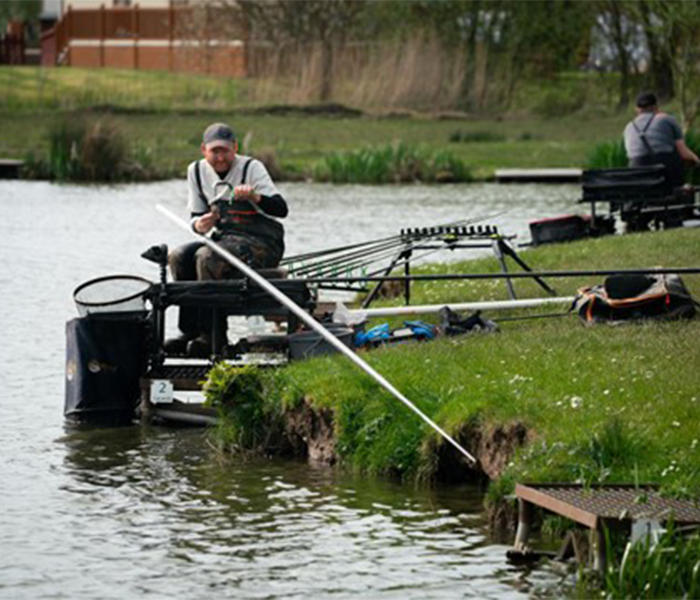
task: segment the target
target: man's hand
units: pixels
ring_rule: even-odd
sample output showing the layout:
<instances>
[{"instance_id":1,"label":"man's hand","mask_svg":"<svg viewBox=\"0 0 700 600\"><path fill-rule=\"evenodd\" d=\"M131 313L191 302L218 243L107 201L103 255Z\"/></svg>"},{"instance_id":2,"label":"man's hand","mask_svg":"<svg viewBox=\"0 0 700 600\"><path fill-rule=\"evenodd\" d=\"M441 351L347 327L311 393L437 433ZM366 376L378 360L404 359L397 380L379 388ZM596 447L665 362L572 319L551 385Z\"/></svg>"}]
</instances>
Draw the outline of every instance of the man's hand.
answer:
<instances>
[{"instance_id":1,"label":"man's hand","mask_svg":"<svg viewBox=\"0 0 700 600\"><path fill-rule=\"evenodd\" d=\"M213 208L212 211L201 216L194 222L194 228L197 232L201 234L205 234L215 226L219 218L219 213L217 208Z\"/></svg>"},{"instance_id":2,"label":"man's hand","mask_svg":"<svg viewBox=\"0 0 700 600\"><path fill-rule=\"evenodd\" d=\"M234 188L234 192L233 196L235 200L243 201L247 201L255 203L260 203L260 195L255 192L252 186L248 185L239 185Z\"/></svg>"}]
</instances>

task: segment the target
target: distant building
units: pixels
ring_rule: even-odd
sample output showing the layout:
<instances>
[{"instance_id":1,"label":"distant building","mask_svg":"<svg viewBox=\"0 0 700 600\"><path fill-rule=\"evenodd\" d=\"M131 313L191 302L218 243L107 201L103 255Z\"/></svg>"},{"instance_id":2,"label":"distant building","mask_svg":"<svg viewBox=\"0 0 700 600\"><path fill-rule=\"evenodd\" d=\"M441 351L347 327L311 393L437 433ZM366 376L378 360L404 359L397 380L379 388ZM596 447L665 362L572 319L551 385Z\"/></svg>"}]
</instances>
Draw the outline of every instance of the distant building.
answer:
<instances>
[{"instance_id":1,"label":"distant building","mask_svg":"<svg viewBox=\"0 0 700 600\"><path fill-rule=\"evenodd\" d=\"M189 2L185 0L106 0L44 0L42 13L41 62L46 66L57 65L87 68L107 68L188 72L233 77L247 76L247 28L236 8L211 2Z\"/></svg>"}]
</instances>

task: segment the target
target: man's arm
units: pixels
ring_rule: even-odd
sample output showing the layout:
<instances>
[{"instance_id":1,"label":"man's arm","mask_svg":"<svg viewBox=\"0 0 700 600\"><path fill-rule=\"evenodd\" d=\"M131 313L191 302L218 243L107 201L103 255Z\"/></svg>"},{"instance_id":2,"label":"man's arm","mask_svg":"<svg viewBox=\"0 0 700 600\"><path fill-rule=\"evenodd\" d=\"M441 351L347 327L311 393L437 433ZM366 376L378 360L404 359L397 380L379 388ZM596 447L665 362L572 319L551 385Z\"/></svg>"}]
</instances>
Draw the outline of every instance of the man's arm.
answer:
<instances>
[{"instance_id":1,"label":"man's arm","mask_svg":"<svg viewBox=\"0 0 700 600\"><path fill-rule=\"evenodd\" d=\"M695 165L700 165L700 158L691 150L688 147L683 139L678 139L680 140L676 140L676 148L678 152L682 159Z\"/></svg>"},{"instance_id":2,"label":"man's arm","mask_svg":"<svg viewBox=\"0 0 700 600\"><path fill-rule=\"evenodd\" d=\"M280 218L286 217L288 213L288 207L283 197L278 193L271 195L266 195L256 192L252 186L248 185L239 185L234 190L234 197L236 200L252 202L258 204L263 212L268 215Z\"/></svg>"},{"instance_id":3,"label":"man's arm","mask_svg":"<svg viewBox=\"0 0 700 600\"><path fill-rule=\"evenodd\" d=\"M265 167L261 161L254 159L250 166L248 180L252 185L241 185L236 187L234 191L234 197L238 200L247 200L258 204L261 210L267 215L279 218L283 218L287 216L288 212L288 207L286 202L275 185Z\"/></svg>"},{"instance_id":4,"label":"man's arm","mask_svg":"<svg viewBox=\"0 0 700 600\"><path fill-rule=\"evenodd\" d=\"M188 166L188 206L191 216L190 223L193 230L197 233L203 234L206 233L215 226L219 215L212 211L211 208L201 194L196 179L195 169L197 168L197 160Z\"/></svg>"},{"instance_id":5,"label":"man's arm","mask_svg":"<svg viewBox=\"0 0 700 600\"><path fill-rule=\"evenodd\" d=\"M259 205L264 212L269 215L280 218L286 217L288 213L288 207L286 202L280 194L270 196L260 195Z\"/></svg>"}]
</instances>

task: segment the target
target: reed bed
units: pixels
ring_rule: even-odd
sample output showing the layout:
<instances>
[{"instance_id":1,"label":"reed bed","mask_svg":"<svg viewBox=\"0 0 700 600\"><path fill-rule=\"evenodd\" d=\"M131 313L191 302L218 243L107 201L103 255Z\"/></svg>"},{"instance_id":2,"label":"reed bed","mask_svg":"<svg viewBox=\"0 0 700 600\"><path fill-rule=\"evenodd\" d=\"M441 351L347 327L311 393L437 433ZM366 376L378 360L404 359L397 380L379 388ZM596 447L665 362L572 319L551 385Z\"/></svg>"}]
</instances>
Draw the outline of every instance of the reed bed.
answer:
<instances>
[{"instance_id":1,"label":"reed bed","mask_svg":"<svg viewBox=\"0 0 700 600\"><path fill-rule=\"evenodd\" d=\"M602 585L606 598L616 599L639 598L700 598L700 534L685 535L673 524L657 540L647 539L636 543L616 544L608 537L607 542L607 556L615 557L603 579ZM590 586L586 591L591 592Z\"/></svg>"},{"instance_id":2,"label":"reed bed","mask_svg":"<svg viewBox=\"0 0 700 600\"><path fill-rule=\"evenodd\" d=\"M374 43L350 43L332 49L332 81L324 83L324 54L328 51L319 44L310 43L279 46L273 49L265 46L251 48L251 64L255 75L247 89L247 99L253 103L285 102L295 104L310 104L320 100L341 102L369 110L388 111L406 109L428 111L453 110L464 106L463 82L466 76L465 59L447 50L435 36L426 35L404 40L396 40ZM330 85L331 97L321 98L321 92L325 85Z\"/></svg>"},{"instance_id":3,"label":"reed bed","mask_svg":"<svg viewBox=\"0 0 700 600\"><path fill-rule=\"evenodd\" d=\"M54 123L48 133L48 153L44 156L37 156L31 152L27 157L25 168L25 176L31 178L44 178L58 181L91 182L105 182L136 181L152 179L158 175L152 167L150 153L140 146L130 149L120 129L109 119L75 118Z\"/></svg>"},{"instance_id":4,"label":"reed bed","mask_svg":"<svg viewBox=\"0 0 700 600\"><path fill-rule=\"evenodd\" d=\"M622 140L605 142L596 145L586 161L586 168L591 169L600 169L625 167L629 164L624 144Z\"/></svg>"},{"instance_id":5,"label":"reed bed","mask_svg":"<svg viewBox=\"0 0 700 600\"><path fill-rule=\"evenodd\" d=\"M317 180L338 183L363 183L368 184L420 182L468 182L473 180L469 167L461 160L448 151L442 150L437 151L414 147L401 143L397 143L376 147L370 147L355 151L333 153L323 158L314 170L314 176Z\"/></svg>"}]
</instances>

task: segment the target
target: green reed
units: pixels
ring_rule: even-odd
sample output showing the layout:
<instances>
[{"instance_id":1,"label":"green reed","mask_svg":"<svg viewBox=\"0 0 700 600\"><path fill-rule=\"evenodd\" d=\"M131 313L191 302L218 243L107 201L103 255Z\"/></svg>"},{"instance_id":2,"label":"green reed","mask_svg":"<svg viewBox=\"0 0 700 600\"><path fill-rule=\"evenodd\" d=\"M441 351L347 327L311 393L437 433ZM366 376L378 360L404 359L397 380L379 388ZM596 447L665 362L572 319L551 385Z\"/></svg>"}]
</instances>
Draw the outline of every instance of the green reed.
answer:
<instances>
[{"instance_id":1,"label":"green reed","mask_svg":"<svg viewBox=\"0 0 700 600\"><path fill-rule=\"evenodd\" d=\"M586 168L591 169L599 169L625 167L629 164L624 144L621 140L598 143L588 157L586 164Z\"/></svg>"},{"instance_id":2,"label":"green reed","mask_svg":"<svg viewBox=\"0 0 700 600\"><path fill-rule=\"evenodd\" d=\"M317 180L337 183L380 184L385 183L430 182L467 182L473 179L470 169L462 160L446 150L431 150L424 148L411 146L400 142L381 146L369 147L353 151L330 153L319 162L314 170L314 176Z\"/></svg>"},{"instance_id":3,"label":"green reed","mask_svg":"<svg viewBox=\"0 0 700 600\"><path fill-rule=\"evenodd\" d=\"M130 149L120 129L109 119L72 118L55 122L48 130L48 152L43 156L38 156L33 152L27 156L25 174L29 178L46 178L58 181L89 182L114 182L147 180L155 177L152 154L149 148L138 144Z\"/></svg>"}]
</instances>

